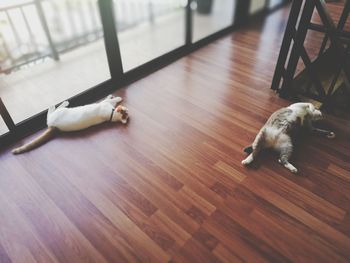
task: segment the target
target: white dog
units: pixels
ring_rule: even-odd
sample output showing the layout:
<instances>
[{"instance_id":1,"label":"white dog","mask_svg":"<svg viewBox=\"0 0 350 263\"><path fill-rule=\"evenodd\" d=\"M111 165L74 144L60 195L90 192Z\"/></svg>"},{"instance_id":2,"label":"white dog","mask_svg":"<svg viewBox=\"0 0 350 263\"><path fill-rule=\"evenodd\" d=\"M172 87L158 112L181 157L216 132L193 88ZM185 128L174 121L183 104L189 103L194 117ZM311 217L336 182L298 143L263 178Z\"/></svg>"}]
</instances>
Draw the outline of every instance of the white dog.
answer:
<instances>
[{"instance_id":1,"label":"white dog","mask_svg":"<svg viewBox=\"0 0 350 263\"><path fill-rule=\"evenodd\" d=\"M54 136L57 131L63 131L65 132L81 130L107 121L112 122L120 121L124 124L126 124L128 119L128 111L126 107L120 105L116 106L123 99L120 97L109 96L101 102L72 108L66 108L69 104L67 100L56 108L54 106L49 108L47 116L47 125L48 127L46 131L32 141L12 151L15 154L19 154L33 149L46 142Z\"/></svg>"}]
</instances>

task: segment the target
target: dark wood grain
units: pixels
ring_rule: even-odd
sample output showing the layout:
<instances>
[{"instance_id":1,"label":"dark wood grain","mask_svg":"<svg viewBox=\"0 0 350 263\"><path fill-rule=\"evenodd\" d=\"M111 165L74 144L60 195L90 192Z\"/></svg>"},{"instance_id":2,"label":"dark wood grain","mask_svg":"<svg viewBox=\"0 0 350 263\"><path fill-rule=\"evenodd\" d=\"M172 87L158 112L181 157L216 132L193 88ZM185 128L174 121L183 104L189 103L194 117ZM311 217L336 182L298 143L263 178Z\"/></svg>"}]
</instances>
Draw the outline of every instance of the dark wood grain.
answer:
<instances>
[{"instance_id":1,"label":"dark wood grain","mask_svg":"<svg viewBox=\"0 0 350 263\"><path fill-rule=\"evenodd\" d=\"M277 163L277 156L269 152L263 153L252 168L242 167L240 163L245 156L241 148L251 143L260 128L271 113L290 103L278 97L269 89L288 13L288 6L267 18L244 28L207 46L137 82L115 93L123 97L130 110L130 123L126 125L108 123L76 133L63 134L38 149L22 155L14 156L5 148L0 155L0 262L258 262L348 262L350 257L350 118L328 116L320 125L333 129L338 137L334 140L309 136L302 137L295 150L293 164L299 168L300 175L296 176ZM315 36L308 49L313 51L320 40Z\"/></svg>"}]
</instances>

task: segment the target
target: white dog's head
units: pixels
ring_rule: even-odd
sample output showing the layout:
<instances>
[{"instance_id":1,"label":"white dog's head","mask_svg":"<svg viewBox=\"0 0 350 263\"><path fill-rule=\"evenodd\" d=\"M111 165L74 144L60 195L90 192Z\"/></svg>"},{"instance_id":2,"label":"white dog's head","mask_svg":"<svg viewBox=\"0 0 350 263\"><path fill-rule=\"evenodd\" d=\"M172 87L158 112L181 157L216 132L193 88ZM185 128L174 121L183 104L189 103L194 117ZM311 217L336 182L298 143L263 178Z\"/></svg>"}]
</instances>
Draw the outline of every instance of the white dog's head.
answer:
<instances>
[{"instance_id":1,"label":"white dog's head","mask_svg":"<svg viewBox=\"0 0 350 263\"><path fill-rule=\"evenodd\" d=\"M117 106L113 114L112 119L111 121L114 122L120 121L124 124L126 124L129 118L128 109L124 106L121 105Z\"/></svg>"}]
</instances>

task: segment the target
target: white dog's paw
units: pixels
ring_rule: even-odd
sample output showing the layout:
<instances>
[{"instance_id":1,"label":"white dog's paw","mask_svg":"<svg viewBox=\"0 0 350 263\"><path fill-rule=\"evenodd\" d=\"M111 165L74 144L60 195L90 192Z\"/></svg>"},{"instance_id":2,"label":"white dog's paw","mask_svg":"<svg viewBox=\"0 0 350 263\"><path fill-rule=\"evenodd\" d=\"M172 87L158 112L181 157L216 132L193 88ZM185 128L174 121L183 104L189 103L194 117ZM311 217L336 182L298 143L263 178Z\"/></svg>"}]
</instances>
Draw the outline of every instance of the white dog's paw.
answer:
<instances>
[{"instance_id":1,"label":"white dog's paw","mask_svg":"<svg viewBox=\"0 0 350 263\"><path fill-rule=\"evenodd\" d=\"M289 164L284 165L289 171L295 174L298 172L297 168L292 165L293 164L287 163Z\"/></svg>"},{"instance_id":2,"label":"white dog's paw","mask_svg":"<svg viewBox=\"0 0 350 263\"><path fill-rule=\"evenodd\" d=\"M282 163L281 159L278 159L278 162L281 164L291 172L295 174L298 172L297 168L295 167L291 164L289 162L285 164Z\"/></svg>"},{"instance_id":3,"label":"white dog's paw","mask_svg":"<svg viewBox=\"0 0 350 263\"><path fill-rule=\"evenodd\" d=\"M116 97L113 99L115 99L117 103L121 102L123 99L120 97Z\"/></svg>"},{"instance_id":4,"label":"white dog's paw","mask_svg":"<svg viewBox=\"0 0 350 263\"><path fill-rule=\"evenodd\" d=\"M294 167L290 169L291 172L295 174L299 172L298 171L297 168Z\"/></svg>"},{"instance_id":5,"label":"white dog's paw","mask_svg":"<svg viewBox=\"0 0 350 263\"><path fill-rule=\"evenodd\" d=\"M334 139L336 136L334 132L329 132L329 133L326 137L330 139Z\"/></svg>"},{"instance_id":6,"label":"white dog's paw","mask_svg":"<svg viewBox=\"0 0 350 263\"><path fill-rule=\"evenodd\" d=\"M59 106L60 108L64 108L69 106L69 101L66 101L62 102Z\"/></svg>"},{"instance_id":7,"label":"white dog's paw","mask_svg":"<svg viewBox=\"0 0 350 263\"><path fill-rule=\"evenodd\" d=\"M241 164L245 166L250 165L248 164L252 163L253 159L252 155L249 155L246 159L242 160Z\"/></svg>"}]
</instances>

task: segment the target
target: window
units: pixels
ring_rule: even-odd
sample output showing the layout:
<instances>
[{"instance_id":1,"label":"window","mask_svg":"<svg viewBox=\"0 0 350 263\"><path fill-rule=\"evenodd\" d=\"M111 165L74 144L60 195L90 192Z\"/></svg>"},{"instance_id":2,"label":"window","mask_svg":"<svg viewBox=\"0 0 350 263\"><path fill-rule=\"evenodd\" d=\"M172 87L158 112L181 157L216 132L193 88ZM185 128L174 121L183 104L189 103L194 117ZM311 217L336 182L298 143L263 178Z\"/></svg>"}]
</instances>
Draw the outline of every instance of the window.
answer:
<instances>
[{"instance_id":1,"label":"window","mask_svg":"<svg viewBox=\"0 0 350 263\"><path fill-rule=\"evenodd\" d=\"M192 4L193 14L193 22L194 26L193 33L193 40L196 41L201 39L214 33L227 27L231 26L234 18L234 10L236 1L232 0L198 0Z\"/></svg>"},{"instance_id":2,"label":"window","mask_svg":"<svg viewBox=\"0 0 350 263\"><path fill-rule=\"evenodd\" d=\"M78 94L110 78L106 54L104 46L102 26L99 17L97 0L53 0L31 1L13 0L3 2L0 6L0 41L1 45L0 54L0 94L10 113L15 123L22 121L60 102Z\"/></svg>"},{"instance_id":3,"label":"window","mask_svg":"<svg viewBox=\"0 0 350 263\"><path fill-rule=\"evenodd\" d=\"M2 135L8 132L9 131L5 123L1 117L0 118L0 135Z\"/></svg>"},{"instance_id":4,"label":"window","mask_svg":"<svg viewBox=\"0 0 350 263\"><path fill-rule=\"evenodd\" d=\"M252 14L256 13L264 9L266 4L266 0L251 0L251 3L249 13Z\"/></svg>"},{"instance_id":5,"label":"window","mask_svg":"<svg viewBox=\"0 0 350 263\"><path fill-rule=\"evenodd\" d=\"M114 0L115 17L116 21L120 49L124 72L128 71L177 48L185 44L185 12L186 2L179 0Z\"/></svg>"}]
</instances>

